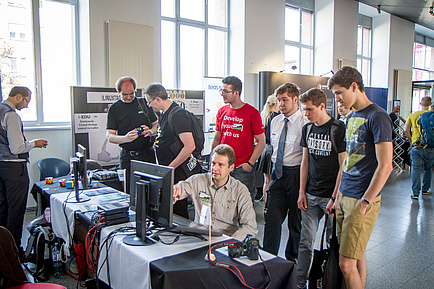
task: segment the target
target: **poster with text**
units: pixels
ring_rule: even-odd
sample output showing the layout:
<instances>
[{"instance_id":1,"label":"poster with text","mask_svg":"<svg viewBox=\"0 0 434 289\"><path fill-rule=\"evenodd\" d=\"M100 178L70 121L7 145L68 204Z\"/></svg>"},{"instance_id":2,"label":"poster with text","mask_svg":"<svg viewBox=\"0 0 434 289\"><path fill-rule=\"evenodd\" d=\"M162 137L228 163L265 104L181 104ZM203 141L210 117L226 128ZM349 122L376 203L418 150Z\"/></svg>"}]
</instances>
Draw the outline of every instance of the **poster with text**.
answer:
<instances>
[{"instance_id":1,"label":"poster with text","mask_svg":"<svg viewBox=\"0 0 434 289\"><path fill-rule=\"evenodd\" d=\"M216 121L216 115L219 108L224 105L222 96L220 95L219 90L222 86L222 82L223 78L213 77L204 77L203 85L205 93L204 100L205 111L204 118L204 131L207 132L211 131L215 131Z\"/></svg>"}]
</instances>

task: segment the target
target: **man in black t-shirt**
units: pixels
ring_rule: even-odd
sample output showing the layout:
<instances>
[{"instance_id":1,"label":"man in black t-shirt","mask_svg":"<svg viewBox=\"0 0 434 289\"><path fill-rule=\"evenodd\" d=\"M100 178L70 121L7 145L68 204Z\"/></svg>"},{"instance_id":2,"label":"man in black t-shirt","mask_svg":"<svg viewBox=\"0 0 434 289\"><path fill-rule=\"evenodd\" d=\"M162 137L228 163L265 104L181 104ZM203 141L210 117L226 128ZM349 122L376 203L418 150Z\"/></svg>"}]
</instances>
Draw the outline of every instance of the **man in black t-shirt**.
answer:
<instances>
[{"instance_id":1,"label":"man in black t-shirt","mask_svg":"<svg viewBox=\"0 0 434 289\"><path fill-rule=\"evenodd\" d=\"M200 167L197 163L192 163L197 160L190 157L195 148L195 143L192 131L192 124L188 114L184 109L178 109L176 112L170 113L178 105L169 99L165 88L160 83L155 83L148 86L145 90L145 95L149 106L156 111L161 111L155 143L157 158L157 163L163 165L175 168L174 181L176 183L187 178L193 174L201 172ZM176 202L173 212L188 219L187 199ZM170 124L169 117L172 113ZM182 142L182 146L177 145Z\"/></svg>"},{"instance_id":2,"label":"man in black t-shirt","mask_svg":"<svg viewBox=\"0 0 434 289\"><path fill-rule=\"evenodd\" d=\"M300 172L300 185L298 202L298 206L302 213L302 224L300 241L298 253L298 264L296 272L298 288L306 288L306 283L308 279L308 273L312 258L313 247L319 221L323 216L327 214L326 209L334 191L337 193L339 187L340 179L338 172L345 158L345 126L343 122L336 120L328 115L326 111L326 96L324 92L319 89L313 88L300 96L300 101L306 116L310 123L304 125L300 144L303 148L303 154ZM327 230L326 239L328 243L332 230L332 217L327 217Z\"/></svg>"},{"instance_id":3,"label":"man in black t-shirt","mask_svg":"<svg viewBox=\"0 0 434 289\"><path fill-rule=\"evenodd\" d=\"M121 95L121 99L112 104L108 111L107 120L106 135L109 142L117 144L121 147L120 158L120 168L126 170L126 177L127 191L129 194L130 170L130 166L131 160L136 160L155 163L155 157L152 146L153 142L150 136L156 134L158 121L153 110L146 106L141 108L135 95L136 83L135 79L131 77L126 76L118 79L116 83L116 89ZM141 128L141 132L136 128Z\"/></svg>"}]
</instances>

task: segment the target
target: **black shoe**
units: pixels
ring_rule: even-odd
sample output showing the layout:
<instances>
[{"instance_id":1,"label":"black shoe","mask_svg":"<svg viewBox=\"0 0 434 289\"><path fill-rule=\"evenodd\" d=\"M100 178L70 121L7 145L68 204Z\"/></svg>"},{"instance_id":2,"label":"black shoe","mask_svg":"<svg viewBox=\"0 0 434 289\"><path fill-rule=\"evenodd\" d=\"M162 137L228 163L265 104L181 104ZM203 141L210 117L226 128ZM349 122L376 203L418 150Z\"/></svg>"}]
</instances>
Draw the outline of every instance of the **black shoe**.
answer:
<instances>
[{"instance_id":1,"label":"black shoe","mask_svg":"<svg viewBox=\"0 0 434 289\"><path fill-rule=\"evenodd\" d=\"M411 197L413 200L418 200L419 198L419 196L415 194L412 194Z\"/></svg>"},{"instance_id":2,"label":"black shoe","mask_svg":"<svg viewBox=\"0 0 434 289\"><path fill-rule=\"evenodd\" d=\"M427 191L422 190L422 195L431 195L432 193L432 192L430 189Z\"/></svg>"}]
</instances>

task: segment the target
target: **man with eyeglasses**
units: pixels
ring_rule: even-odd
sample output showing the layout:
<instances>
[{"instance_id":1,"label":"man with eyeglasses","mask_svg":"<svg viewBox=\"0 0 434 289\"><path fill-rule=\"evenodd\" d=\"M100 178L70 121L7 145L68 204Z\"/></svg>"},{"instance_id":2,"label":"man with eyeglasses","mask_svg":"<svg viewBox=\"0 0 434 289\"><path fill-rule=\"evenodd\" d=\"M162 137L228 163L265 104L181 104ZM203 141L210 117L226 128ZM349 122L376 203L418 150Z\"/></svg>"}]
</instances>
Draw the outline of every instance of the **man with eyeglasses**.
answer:
<instances>
[{"instance_id":1,"label":"man with eyeglasses","mask_svg":"<svg viewBox=\"0 0 434 289\"><path fill-rule=\"evenodd\" d=\"M192 175L201 172L201 168L198 164L195 158L191 156L195 148L195 142L192 129L192 124L187 111L174 102L172 102L168 96L167 91L160 83L152 83L145 90L145 96L148 102L148 106L152 107L155 111L160 111L159 123L155 143L156 152L159 164L174 168L174 183L185 180ZM187 199L175 203L173 209L173 213L189 219Z\"/></svg>"},{"instance_id":2,"label":"man with eyeglasses","mask_svg":"<svg viewBox=\"0 0 434 289\"><path fill-rule=\"evenodd\" d=\"M155 163L155 156L153 150L153 140L151 136L156 134L158 122L157 118L153 110L147 106L141 108L138 101L135 96L136 82L133 77L125 76L118 79L116 83L116 88L122 97L109 107L107 118L106 136L110 143L118 144L121 148L120 157L120 169L126 169L126 176L127 191L129 194L130 170L131 160L137 160L151 163Z\"/></svg>"},{"instance_id":3,"label":"man with eyeglasses","mask_svg":"<svg viewBox=\"0 0 434 289\"><path fill-rule=\"evenodd\" d=\"M21 240L23 223L27 200L29 185L29 179L27 167L27 163L29 158L29 151L36 147L39 148L44 148L48 145L48 141L44 139L36 139L31 141L27 141L23 133L23 125L20 116L15 112L27 107L31 97L31 92L27 87L15 86L10 92L8 98L0 104L0 226L6 227L11 233L22 257L23 253L21 246Z\"/></svg>"},{"instance_id":4,"label":"man with eyeglasses","mask_svg":"<svg viewBox=\"0 0 434 289\"><path fill-rule=\"evenodd\" d=\"M220 90L224 103L229 104L220 108L217 113L216 120L216 131L212 147L213 149L220 144L226 144L232 147L235 153L235 169L230 173L234 178L246 185L251 195L252 203L255 199L256 193L254 172L253 168L255 163L261 154L265 146L265 132L259 111L252 106L241 101L240 97L242 89L242 84L241 80L234 76L228 76L222 80L223 86Z\"/></svg>"}]
</instances>

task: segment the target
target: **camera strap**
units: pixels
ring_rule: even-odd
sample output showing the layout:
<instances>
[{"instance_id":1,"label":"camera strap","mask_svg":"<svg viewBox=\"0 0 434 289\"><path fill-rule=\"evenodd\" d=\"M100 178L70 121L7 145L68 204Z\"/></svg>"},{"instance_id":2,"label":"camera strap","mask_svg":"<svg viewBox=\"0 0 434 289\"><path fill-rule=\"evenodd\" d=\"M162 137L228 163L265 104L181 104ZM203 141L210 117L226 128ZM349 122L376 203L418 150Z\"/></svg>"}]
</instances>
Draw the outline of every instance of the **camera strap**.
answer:
<instances>
[{"instance_id":1,"label":"camera strap","mask_svg":"<svg viewBox=\"0 0 434 289\"><path fill-rule=\"evenodd\" d=\"M245 287L252 289L258 289L263 288L267 289L269 285L271 280L269 271L267 267L260 254L259 253L259 257L261 260L266 272L266 276L268 280L265 282L263 286L256 288L249 285L247 283L245 280L243 275L239 269L235 265L223 262L217 261L218 260L212 261L210 257L211 251L211 250L216 247L222 247L226 246L231 247L235 247L235 242L221 242L223 243L218 243L212 246L207 252L208 259L209 259L211 264L215 266L227 269L235 275Z\"/></svg>"}]
</instances>

